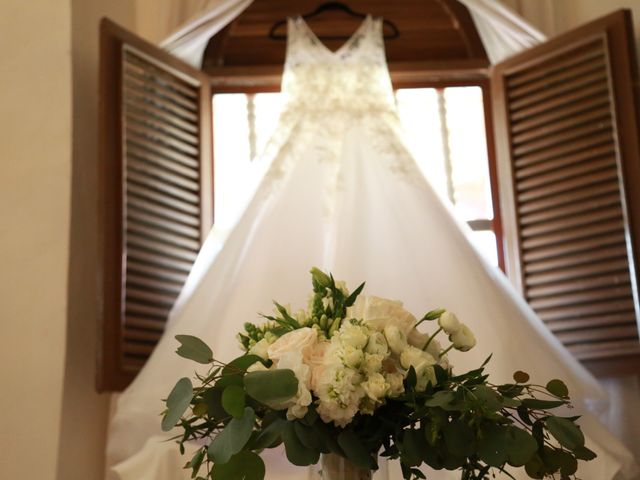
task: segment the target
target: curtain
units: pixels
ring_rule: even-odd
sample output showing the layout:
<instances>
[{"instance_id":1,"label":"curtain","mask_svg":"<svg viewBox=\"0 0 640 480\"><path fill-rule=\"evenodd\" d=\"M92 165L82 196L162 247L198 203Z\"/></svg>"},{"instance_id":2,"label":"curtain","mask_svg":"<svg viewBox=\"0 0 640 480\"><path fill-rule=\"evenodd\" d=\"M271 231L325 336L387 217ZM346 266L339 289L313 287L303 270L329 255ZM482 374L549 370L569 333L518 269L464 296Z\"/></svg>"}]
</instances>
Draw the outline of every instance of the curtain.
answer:
<instances>
[{"instance_id":1,"label":"curtain","mask_svg":"<svg viewBox=\"0 0 640 480\"><path fill-rule=\"evenodd\" d=\"M545 36L513 11L496 0L458 0L469 9L491 62L496 63L510 56L545 40ZM200 67L204 51L210 38L232 21L246 8L251 4L253 0L209 0L203 10L160 43L161 47L195 67Z\"/></svg>"}]
</instances>

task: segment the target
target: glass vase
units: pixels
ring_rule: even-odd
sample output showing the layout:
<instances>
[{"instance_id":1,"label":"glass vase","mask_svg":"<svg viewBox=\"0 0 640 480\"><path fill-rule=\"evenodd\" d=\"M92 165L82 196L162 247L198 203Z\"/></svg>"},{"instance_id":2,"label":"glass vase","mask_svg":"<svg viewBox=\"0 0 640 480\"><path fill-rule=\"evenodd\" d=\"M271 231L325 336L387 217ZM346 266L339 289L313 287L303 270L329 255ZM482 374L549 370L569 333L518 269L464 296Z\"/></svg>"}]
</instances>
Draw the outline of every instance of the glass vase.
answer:
<instances>
[{"instance_id":1,"label":"glass vase","mask_svg":"<svg viewBox=\"0 0 640 480\"><path fill-rule=\"evenodd\" d=\"M331 453L321 455L319 469L319 478L323 480L372 480L373 476L373 472L368 469L364 469L354 464L342 456Z\"/></svg>"}]
</instances>

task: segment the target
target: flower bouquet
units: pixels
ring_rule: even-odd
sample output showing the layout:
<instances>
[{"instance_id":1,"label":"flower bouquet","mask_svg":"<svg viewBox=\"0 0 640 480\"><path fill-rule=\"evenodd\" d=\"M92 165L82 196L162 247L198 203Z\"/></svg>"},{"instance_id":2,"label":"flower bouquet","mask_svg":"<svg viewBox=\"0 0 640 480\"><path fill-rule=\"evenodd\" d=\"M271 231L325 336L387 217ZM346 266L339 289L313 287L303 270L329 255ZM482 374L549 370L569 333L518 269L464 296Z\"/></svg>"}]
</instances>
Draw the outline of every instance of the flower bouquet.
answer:
<instances>
[{"instance_id":1,"label":"flower bouquet","mask_svg":"<svg viewBox=\"0 0 640 480\"><path fill-rule=\"evenodd\" d=\"M181 429L176 438L183 454L185 442L194 441L199 446L186 466L198 480L263 480L266 466L259 455L262 450L284 445L288 461L302 467L322 462L322 479L367 479L378 466L378 458L399 459L404 479L426 479L419 466L460 471L462 480L485 479L499 471L512 478L509 469L523 467L530 478L574 479L579 460L592 460L596 455L585 446L584 436L576 422L578 417L555 416L548 411L560 407L571 407L567 388L561 380L552 380L544 386L530 384L528 374L516 371L513 384L493 385L484 369L489 360L467 373L454 372L447 355L450 350L467 351L476 344L472 331L447 310L431 310L418 321L400 302L360 295L365 284L350 293L344 284L315 268L311 270L313 291L308 309L296 313L276 302L275 311L260 327L249 322L238 336L245 354L226 364L215 359L210 348L197 337L178 335L178 355L207 366L206 371L197 373L195 386L189 378L180 379L167 398L162 423L163 430ZM429 335L418 330L423 325L435 325ZM444 348L437 337L447 337L449 345Z\"/></svg>"}]
</instances>

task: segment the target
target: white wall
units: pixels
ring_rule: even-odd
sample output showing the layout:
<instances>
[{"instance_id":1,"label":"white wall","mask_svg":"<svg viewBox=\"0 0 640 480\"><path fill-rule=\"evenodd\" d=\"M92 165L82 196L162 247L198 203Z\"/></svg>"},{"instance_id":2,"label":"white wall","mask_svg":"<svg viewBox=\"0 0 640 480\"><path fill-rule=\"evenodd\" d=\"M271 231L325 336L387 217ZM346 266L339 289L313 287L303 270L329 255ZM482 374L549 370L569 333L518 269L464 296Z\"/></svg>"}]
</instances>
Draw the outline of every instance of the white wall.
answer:
<instances>
[{"instance_id":1,"label":"white wall","mask_svg":"<svg viewBox=\"0 0 640 480\"><path fill-rule=\"evenodd\" d=\"M64 370L69 240L71 157L71 20L69 0L3 0L0 5L0 103L0 299L2 326L0 357L0 410L2 418L0 433L0 478L9 479L32 477L41 480L53 479L56 471Z\"/></svg>"}]
</instances>

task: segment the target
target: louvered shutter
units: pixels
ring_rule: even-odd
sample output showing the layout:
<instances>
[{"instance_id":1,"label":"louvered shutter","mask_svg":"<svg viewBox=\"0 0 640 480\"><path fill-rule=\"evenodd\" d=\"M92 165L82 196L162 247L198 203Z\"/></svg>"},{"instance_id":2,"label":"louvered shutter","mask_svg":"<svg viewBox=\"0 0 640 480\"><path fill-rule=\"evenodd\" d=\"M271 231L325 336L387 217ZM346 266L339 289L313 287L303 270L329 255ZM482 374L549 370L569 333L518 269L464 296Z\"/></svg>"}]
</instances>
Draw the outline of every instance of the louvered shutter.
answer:
<instances>
[{"instance_id":1,"label":"louvered shutter","mask_svg":"<svg viewBox=\"0 0 640 480\"><path fill-rule=\"evenodd\" d=\"M103 20L101 27L100 117L101 207L101 239L103 243L103 295L98 387L102 390L120 390L128 384L144 364L162 334L168 314L187 277L201 244L212 223L212 192L211 97L208 77L122 29L108 20Z\"/></svg>"},{"instance_id":2,"label":"louvered shutter","mask_svg":"<svg viewBox=\"0 0 640 480\"><path fill-rule=\"evenodd\" d=\"M577 358L583 361L596 375L640 371L640 344L638 340L637 278L635 267L640 245L640 167L636 86L638 77L629 11L619 11L516 56L495 67L492 74L496 139L507 256L507 271L538 315Z\"/></svg>"}]
</instances>

